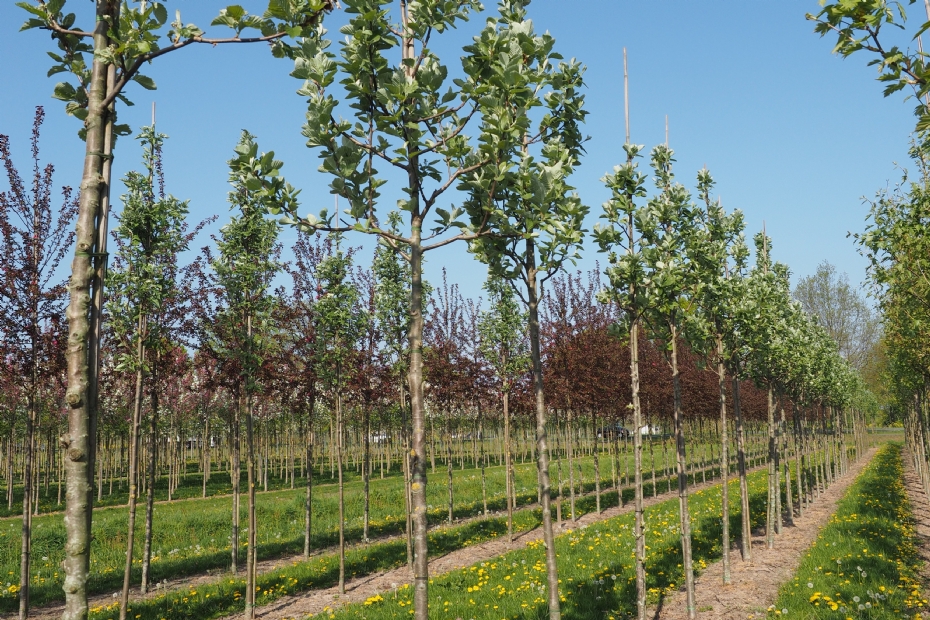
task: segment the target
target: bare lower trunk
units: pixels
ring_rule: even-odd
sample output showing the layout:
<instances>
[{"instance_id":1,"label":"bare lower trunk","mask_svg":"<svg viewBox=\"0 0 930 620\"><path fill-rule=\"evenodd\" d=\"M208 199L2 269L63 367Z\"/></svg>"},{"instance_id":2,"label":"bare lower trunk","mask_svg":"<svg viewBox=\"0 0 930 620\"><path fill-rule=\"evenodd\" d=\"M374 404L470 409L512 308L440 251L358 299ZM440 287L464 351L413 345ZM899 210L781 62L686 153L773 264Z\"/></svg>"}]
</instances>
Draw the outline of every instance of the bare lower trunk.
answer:
<instances>
[{"instance_id":1,"label":"bare lower trunk","mask_svg":"<svg viewBox=\"0 0 930 620\"><path fill-rule=\"evenodd\" d=\"M246 563L246 574L245 619L252 620L254 616L256 585L257 555L256 550L257 540L256 531L257 527L256 514L256 485L253 406L251 394L246 394L245 399L246 438L247 444L247 457L248 513L248 539ZM251 337L251 321L248 325L249 337Z\"/></svg>"},{"instance_id":2,"label":"bare lower trunk","mask_svg":"<svg viewBox=\"0 0 930 620\"><path fill-rule=\"evenodd\" d=\"M736 420L738 471L740 490L741 512L741 538L742 558L744 562L751 562L751 525L749 507L749 501L745 447L744 430L740 402L740 389L739 380L735 374L732 380L733 390L733 407Z\"/></svg>"},{"instance_id":3,"label":"bare lower trunk","mask_svg":"<svg viewBox=\"0 0 930 620\"><path fill-rule=\"evenodd\" d=\"M125 620L128 606L132 564L134 553L134 538L137 507L138 485L138 447L141 421L142 385L143 376L142 363L144 359L144 347L140 337L138 348L138 357L140 365L137 371L129 449L129 460L128 483L129 491L128 506L127 549L123 584L120 602L120 620Z\"/></svg>"},{"instance_id":4,"label":"bare lower trunk","mask_svg":"<svg viewBox=\"0 0 930 620\"><path fill-rule=\"evenodd\" d=\"M503 404L504 432L505 456L505 489L507 513L507 522L508 542L513 543L513 490L514 486L512 478L512 455L509 407L509 392L505 391L502 396Z\"/></svg>"},{"instance_id":5,"label":"bare lower trunk","mask_svg":"<svg viewBox=\"0 0 930 620\"><path fill-rule=\"evenodd\" d=\"M311 528L312 522L312 499L313 451L312 411L313 407L311 404L311 416L308 416L307 424L306 441L306 489L304 510L305 514L304 533L304 556L309 558L310 554Z\"/></svg>"},{"instance_id":6,"label":"bare lower trunk","mask_svg":"<svg viewBox=\"0 0 930 620\"><path fill-rule=\"evenodd\" d=\"M672 338L672 346L671 355L674 401L674 418L676 449L681 541L686 594L686 603L689 618L694 619L696 615L695 590L692 557L690 515L688 504L688 480L684 433L683 428L683 417L680 380L677 356L677 329L673 326L671 330Z\"/></svg>"},{"instance_id":7,"label":"bare lower trunk","mask_svg":"<svg viewBox=\"0 0 930 620\"><path fill-rule=\"evenodd\" d=\"M31 550L31 531L33 488L33 471L35 455L34 444L36 413L35 391L37 378L34 371L32 386L33 393L28 396L26 424L26 434L24 463L23 513L21 531L21 560L20 573L19 616L20 620L25 620L29 615Z\"/></svg>"},{"instance_id":8,"label":"bare lower trunk","mask_svg":"<svg viewBox=\"0 0 930 620\"><path fill-rule=\"evenodd\" d=\"M109 164L112 130L112 116L102 104L116 69L95 58L92 65L88 89L84 164L82 174L75 240L75 251L69 283L70 298L66 314L68 324L66 405L68 409L68 432L59 439L65 455L66 495L65 523L66 533L65 558L63 562L65 602L62 620L84 620L88 612L86 583L89 575L93 495L91 490L96 433L96 406L99 335L98 324L102 299L102 244L106 244L106 200L109 193ZM120 3L98 0L96 6L96 24L93 35L93 50L103 50L110 44L107 24L118 21ZM95 286L93 301L91 295L92 282Z\"/></svg>"},{"instance_id":9,"label":"bare lower trunk","mask_svg":"<svg viewBox=\"0 0 930 620\"><path fill-rule=\"evenodd\" d=\"M777 523L778 519L777 508L779 491L777 483L778 466L776 452L776 437L774 417L774 404L772 387L767 389L767 414L768 448L767 462L768 466L768 495L766 519L766 542L769 549L774 548L774 538L776 529L779 529Z\"/></svg>"},{"instance_id":10,"label":"bare lower trunk","mask_svg":"<svg viewBox=\"0 0 930 620\"><path fill-rule=\"evenodd\" d=\"M243 396L237 392L237 403L234 414L231 437L232 460L231 473L232 490L231 557L231 572L237 575L239 562L239 528L240 506L240 473L241 468L240 457L240 403L238 402Z\"/></svg>"},{"instance_id":11,"label":"bare lower trunk","mask_svg":"<svg viewBox=\"0 0 930 620\"><path fill-rule=\"evenodd\" d=\"M146 498L146 518L144 536L144 544L142 560L142 570L140 592L146 595L149 585L149 573L152 549L154 494L156 474L157 438L157 424L159 412L159 404L158 395L153 375L152 382L153 386L150 397L151 407L150 439L149 443L150 447L148 469L148 478Z\"/></svg>"},{"instance_id":12,"label":"bare lower trunk","mask_svg":"<svg viewBox=\"0 0 930 620\"><path fill-rule=\"evenodd\" d=\"M369 542L370 497L370 436L371 432L370 421L370 412L366 406L365 411L365 424L364 422L365 435L363 441L364 452L363 459L363 476L364 498L363 525L363 539L365 543Z\"/></svg>"},{"instance_id":13,"label":"bare lower trunk","mask_svg":"<svg viewBox=\"0 0 930 620\"><path fill-rule=\"evenodd\" d=\"M561 616L557 565L550 502L551 492L549 474L549 458L547 442L546 410L540 349L538 307L537 277L534 240L531 238L526 240L526 277L529 318L529 331L534 382L536 411L536 423L537 467L539 497L541 501L543 536L546 549L546 562L549 615L550 620L559 620Z\"/></svg>"},{"instance_id":14,"label":"bare lower trunk","mask_svg":"<svg viewBox=\"0 0 930 620\"><path fill-rule=\"evenodd\" d=\"M645 558L646 554L644 516L644 503L642 461L642 453L643 449L642 438L643 419L640 398L640 385L638 343L638 322L634 321L631 326L630 337L631 393L632 391L633 422L634 476L634 522L636 593L637 615L638 620L645 620L646 610Z\"/></svg>"},{"instance_id":15,"label":"bare lower trunk","mask_svg":"<svg viewBox=\"0 0 930 620\"><path fill-rule=\"evenodd\" d=\"M723 349L722 340L718 335L717 342L717 349L718 361L717 365L721 430L720 440L721 444L720 463L722 511L722 554L723 582L728 585L731 581L730 564L729 499L729 490L728 486L729 478L728 431L726 405L726 375L723 360Z\"/></svg>"},{"instance_id":16,"label":"bare lower trunk","mask_svg":"<svg viewBox=\"0 0 930 620\"><path fill-rule=\"evenodd\" d=\"M343 439L344 433L342 415L342 399L341 394L336 395L336 433L335 442L338 482L339 554L339 578L338 582L340 594L345 594L345 522L343 464Z\"/></svg>"}]
</instances>

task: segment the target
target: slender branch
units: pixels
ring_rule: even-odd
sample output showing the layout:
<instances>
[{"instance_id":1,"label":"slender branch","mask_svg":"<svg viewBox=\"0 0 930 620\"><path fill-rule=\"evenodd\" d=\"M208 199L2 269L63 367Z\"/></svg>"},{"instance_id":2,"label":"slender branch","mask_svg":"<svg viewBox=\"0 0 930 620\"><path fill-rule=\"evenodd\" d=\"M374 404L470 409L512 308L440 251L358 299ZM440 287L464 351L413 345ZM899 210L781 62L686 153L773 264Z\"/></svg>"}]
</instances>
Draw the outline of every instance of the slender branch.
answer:
<instances>
[{"instance_id":1,"label":"slender branch","mask_svg":"<svg viewBox=\"0 0 930 620\"><path fill-rule=\"evenodd\" d=\"M178 41L169 46L142 55L136 58L128 69L124 71L112 90L102 102L102 106L106 107L112 104L115 98L138 71L144 63L149 62L161 56L181 49L193 43L216 45L236 43L251 43L272 42L286 36L287 32L281 32L260 37L207 38L200 36L187 39L183 41Z\"/></svg>"}]
</instances>

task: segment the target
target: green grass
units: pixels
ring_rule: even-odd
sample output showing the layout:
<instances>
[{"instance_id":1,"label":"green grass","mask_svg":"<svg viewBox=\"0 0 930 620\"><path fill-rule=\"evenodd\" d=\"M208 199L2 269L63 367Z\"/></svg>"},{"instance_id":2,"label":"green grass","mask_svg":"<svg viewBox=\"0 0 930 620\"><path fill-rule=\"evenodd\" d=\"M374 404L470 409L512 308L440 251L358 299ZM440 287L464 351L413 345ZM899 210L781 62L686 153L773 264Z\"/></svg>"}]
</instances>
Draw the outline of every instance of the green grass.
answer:
<instances>
[{"instance_id":1,"label":"green grass","mask_svg":"<svg viewBox=\"0 0 930 620\"><path fill-rule=\"evenodd\" d=\"M913 517L903 483L900 443L884 446L847 492L830 521L806 553L794 578L782 587L776 603L769 610L770 617L784 615L801 618L870 620L908 618L919 618L928 608L928 602L921 594L919 575L920 563L913 526Z\"/></svg>"},{"instance_id":2,"label":"green grass","mask_svg":"<svg viewBox=\"0 0 930 620\"><path fill-rule=\"evenodd\" d=\"M186 475L182 476L177 487L172 494L172 500L191 499L201 499L203 494L203 474L197 470L197 463L188 462ZM128 491L124 478L114 481L112 494L110 491L109 478L105 478L101 500L96 499L96 478L94 484L95 508L122 506L128 502ZM61 511L64 507L64 488L62 492L62 504L58 503L57 482L51 482L47 489L44 482L40 485L38 512L42 514ZM232 482L230 472L217 469L215 463L207 487L207 497L232 494ZM13 486L13 508L9 508L5 500L5 488L2 497L4 501L0 509L0 518L18 517L22 515L23 487L19 483ZM156 480L154 487L154 497L156 502L168 501L168 476L160 475ZM283 477L274 476L269 472L269 490L284 490L290 488L290 483ZM321 476L318 469L314 473L314 483L325 484L335 482L328 465ZM360 475L353 469L348 469L343 473L347 482L360 480ZM298 488L306 484L306 478L297 478L295 483ZM246 476L245 466L243 466L240 485L245 486ZM388 476L400 477L396 464Z\"/></svg>"},{"instance_id":3,"label":"green grass","mask_svg":"<svg viewBox=\"0 0 930 620\"><path fill-rule=\"evenodd\" d=\"M630 563L632 514L560 536L557 543L567 611L576 608L577 617L603 618L605 612L631 600ZM435 579L431 594L431 618L473 617L499 618L520 613L531 619L539 612L545 575L539 544L525 551L508 554L495 561ZM166 593L149 600L131 605L132 616L142 619L206 619L232 614L243 610L244 579L226 578L219 582L202 587ZM647 510L649 529L650 596L654 600L673 589L680 560L680 546L677 531L677 500L672 499ZM282 596L335 585L337 576L337 557L332 554L287 566L259 577L257 604L267 604ZM437 555L506 534L505 518L497 517L430 531L429 553ZM698 527L695 536L695 557L703 561L720 553L719 486L717 490L697 492L690 501ZM402 565L407 557L403 540L355 548L347 554L347 572L352 575L364 575ZM409 592L401 588L386 600L371 599L368 605L357 605L340 614L340 618L406 618L409 614ZM751 475L753 519L758 526L764 518L765 471ZM515 527L519 532L539 526L539 510L524 510L515 515ZM117 616L116 606L94 608L93 620L108 620ZM587 496L577 501L578 512L592 511L595 498ZM732 506L734 528L740 520L736 482L730 494L737 497ZM616 503L616 493L601 498L604 506ZM595 584L596 595L587 588L592 577L607 581ZM498 581L490 586L492 576Z\"/></svg>"},{"instance_id":4,"label":"green grass","mask_svg":"<svg viewBox=\"0 0 930 620\"><path fill-rule=\"evenodd\" d=\"M230 558L230 496L155 504L151 582L228 569ZM304 489L259 493L257 510L260 559L302 553ZM125 554L127 509L121 507L94 510L91 576L88 583L89 593L113 592L121 588ZM33 518L33 570L31 599L34 606L62 599L63 573L58 569L64 556L65 529L60 515L41 515ZM405 525L402 477L371 480L371 510L370 533L371 538L403 533ZM21 518L0 522L0 597L0 612L13 611L17 606L15 593L2 584L19 584ZM333 485L314 486L312 548L324 548L337 544L337 487ZM478 515L482 509L480 471L471 469L453 471L456 519ZM348 541L360 541L362 534L362 483L357 479L346 484L346 520ZM447 515L447 503L445 471L438 469L428 485L429 518L432 524L441 523ZM535 463L515 464L516 489L520 506L536 500ZM489 510L498 511L505 509L503 467L489 467L487 471ZM592 458L577 460L582 467L586 491L594 488ZM144 513L141 509L137 517L136 558L141 556ZM609 460L604 456L601 460L602 487L607 487L611 474ZM240 544L246 541L246 501L242 498ZM142 565L137 561L133 583L138 585ZM568 515L567 497L563 514ZM610 505L605 496L604 506Z\"/></svg>"}]
</instances>

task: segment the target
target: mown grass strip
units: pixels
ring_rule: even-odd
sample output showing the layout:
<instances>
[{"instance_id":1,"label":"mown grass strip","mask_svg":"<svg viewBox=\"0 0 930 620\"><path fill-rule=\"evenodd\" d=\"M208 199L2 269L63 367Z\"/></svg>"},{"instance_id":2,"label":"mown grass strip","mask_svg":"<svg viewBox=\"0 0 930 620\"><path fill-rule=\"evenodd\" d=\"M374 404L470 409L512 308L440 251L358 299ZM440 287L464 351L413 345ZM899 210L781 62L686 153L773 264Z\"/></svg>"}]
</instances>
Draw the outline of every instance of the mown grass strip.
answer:
<instances>
[{"instance_id":1,"label":"mown grass strip","mask_svg":"<svg viewBox=\"0 0 930 620\"><path fill-rule=\"evenodd\" d=\"M872 620L908 618L919 619L928 608L928 600L922 596L919 579L920 564L913 525L913 516L904 486L900 444L889 444L883 447L846 493L836 511L803 558L794 578L782 587L776 602L768 611L770 617Z\"/></svg>"}]
</instances>

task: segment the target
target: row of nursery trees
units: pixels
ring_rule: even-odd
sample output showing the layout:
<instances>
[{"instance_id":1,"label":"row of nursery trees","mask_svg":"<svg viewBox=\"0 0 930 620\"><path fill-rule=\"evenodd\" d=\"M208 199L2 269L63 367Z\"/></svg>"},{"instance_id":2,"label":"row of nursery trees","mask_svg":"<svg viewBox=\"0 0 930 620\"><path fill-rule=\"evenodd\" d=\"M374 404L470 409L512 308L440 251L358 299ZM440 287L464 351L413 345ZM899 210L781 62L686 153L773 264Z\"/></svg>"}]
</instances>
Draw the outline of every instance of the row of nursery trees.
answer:
<instances>
[{"instance_id":1,"label":"row of nursery trees","mask_svg":"<svg viewBox=\"0 0 930 620\"><path fill-rule=\"evenodd\" d=\"M900 183L879 193L869 204L868 224L863 232L854 235L861 253L868 261L868 279L883 316L883 349L888 359L883 378L888 413L904 425L909 455L928 496L930 492L930 353L927 348L930 289L928 278L928 229L930 223L930 66L920 38L930 25L930 3L924 2L925 19L910 19L902 3L877 2L868 4L827 3L817 15L808 15L818 34L836 36L835 51L846 57L855 53L871 56L870 64L878 68L878 80L883 83L885 97L904 90L917 101L914 110L917 121L909 154L913 164L913 171L905 170ZM888 29L899 42L901 32L908 32L917 49L889 43Z\"/></svg>"},{"instance_id":2,"label":"row of nursery trees","mask_svg":"<svg viewBox=\"0 0 930 620\"><path fill-rule=\"evenodd\" d=\"M728 473L728 405L732 413L743 506L743 557L749 561L745 405L755 398L766 425L769 470L768 541L803 502L782 508L780 486L791 489L787 452L789 433L798 462L794 483L804 499L847 465L844 430L856 428L869 399L825 332L790 300L787 267L772 261L770 239L756 235L756 263L750 268L740 212L727 214L712 197L713 179L700 170L694 195L672 176L673 154L666 144L652 149L653 192L639 168L640 147L625 140L625 162L603 179L611 193L593 238L608 259L604 286L558 274L580 254L588 210L569 182L584 152L584 67L557 54L553 37L535 32L522 0L505 0L463 51L454 81L430 45L483 7L475 0L400 0L395 13L384 0L343 0L347 21L338 53L333 53L322 22L334 4L325 0L273 0L262 17L230 5L211 24L234 29L233 38L212 37L179 17L169 25L166 4L97 0L95 30L81 30L60 1L19 4L31 14L25 28L48 29L60 48L52 71L72 74L54 93L83 124L86 154L79 201L66 198L58 229L35 206L48 203L48 189L38 168L32 202L21 182L5 197L3 233L10 255L32 257L8 272L17 285L3 287L3 303L12 308L29 298L27 309L3 312L10 444L5 448L8 494L12 498L13 467L24 481L21 616L28 614L29 529L43 446L46 477L57 448L66 484L65 619L86 617L92 507L107 473L126 469L131 523L143 484L150 524L156 475L168 468L170 489L187 470L187 444L196 441L206 482L215 437L224 441L233 485L232 541L238 541L239 478L244 458L248 492L247 616L254 614L257 486L267 470L268 427L304 460L309 507L314 446L323 446L322 427L339 482L353 433L368 461L374 428L401 429L416 620L428 619L426 471L440 444L451 467L454 435L480 422L494 418L510 462L510 410L525 412L532 430L545 542L549 616L561 617L549 464L552 417L590 419L589 436L611 415L641 429L650 418L671 417L682 515L682 544L690 613L694 614L687 493L686 404L692 428L710 402L719 421L721 472ZM163 138L152 126L141 130L145 170L127 175L113 259L107 274L109 192L114 139L129 129L116 124L116 106L129 82L155 87L138 69L164 55L197 44L263 43L291 62L308 110L303 133L346 210L300 216L298 193L281 175L282 164L245 132L230 163L232 219L201 258L183 269L176 260L200 228L186 228L187 204L164 193L160 161ZM422 273L425 252L461 241L488 269L488 306L463 300L446 282L432 295ZM634 432L638 615L645 614L642 433ZM66 339L59 290L51 292L52 267L74 245ZM358 270L348 234L375 235L379 243L371 270ZM276 239L279 223L301 231L291 257L282 257ZM288 292L274 289L275 275L286 263L294 281ZM119 459L112 439L120 428L129 438L128 455ZM400 211L385 211L381 198L390 182L398 185L389 199ZM125 610L133 551L130 543L121 610ZM68 426L54 443L62 401ZM728 516L723 513L725 560L729 549ZM683 393L688 377L705 389ZM232 568L239 568L238 545L232 544ZM76 213L74 239L63 231ZM50 253L36 240L58 240Z\"/></svg>"},{"instance_id":3,"label":"row of nursery trees","mask_svg":"<svg viewBox=\"0 0 930 620\"><path fill-rule=\"evenodd\" d=\"M139 497L146 496L140 586L149 589L156 490L170 501L188 478L188 463L195 460L204 498L212 491L211 474L220 470L233 489L232 540L239 540L240 434L244 422L255 468L248 488L277 483L294 488L299 480L306 486L304 553L310 555L312 470L329 459L331 478L342 484L342 467L351 461L362 474L366 507L376 461L380 471L408 473L404 457L409 445L409 392L404 381L409 277L402 259L387 246L378 247L369 270L354 264L356 249L341 250L339 235L299 235L288 262L279 261L278 226L242 200L241 186L229 193L235 215L216 240L217 251L206 248L195 262L179 269L176 258L197 233L185 230L186 204L165 193L160 154L165 137L148 126L138 136L143 152L143 170L127 174L117 230L102 353L102 408L97 443L96 502L129 502L123 608L129 591ZM509 531L519 496L512 481L514 455L533 458L527 415L534 410L526 316L512 287L493 275L485 285L490 301L468 300L445 282L427 295L424 342L429 461L435 474L437 455L448 471L448 521L455 515L452 464L483 466L493 452L505 466ZM598 297L603 287L599 273L559 275L548 284L541 311L541 352L559 459L566 457L571 518L575 519L576 453L594 454L596 506L601 506L599 453L627 454L631 437L617 426L630 420L629 350L611 331L619 317L616 305ZM6 324L4 347L4 443L0 450L8 513L20 498L25 521L19 598L28 603L31 555L30 516L61 507L63 454L56 441L62 430L63 371L62 286L50 286L37 328L44 340L29 341L28 325ZM15 246L16 238L38 239L34 249L47 254L59 240L44 229L12 224L58 218L60 229L74 213L67 199L55 213L50 199L51 167L38 176L38 132L43 116L40 108L35 119L33 191L26 191L5 145L3 151L12 192L3 193L5 245L17 259L7 264L7 280L19 294L6 297L7 317L31 316L13 304L31 303L28 286L34 251ZM709 459L705 438L719 435L716 405L717 377L685 342L678 358L685 388L684 403L696 431L703 479ZM672 394L659 341L642 340L638 352L644 427L657 433L670 426ZM757 422L765 417L765 393L743 379L742 410ZM630 475L610 460L614 489ZM556 514L561 524L563 480L559 479ZM231 568L239 569L239 545L231 545ZM272 289L269 283L282 274L291 286ZM653 490L656 486L656 458L651 444ZM361 539L368 540L369 521L366 509ZM659 458L669 470L668 441Z\"/></svg>"}]
</instances>

